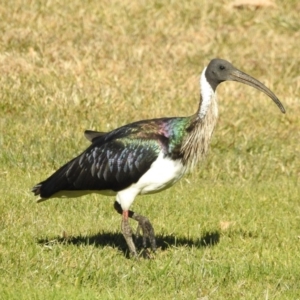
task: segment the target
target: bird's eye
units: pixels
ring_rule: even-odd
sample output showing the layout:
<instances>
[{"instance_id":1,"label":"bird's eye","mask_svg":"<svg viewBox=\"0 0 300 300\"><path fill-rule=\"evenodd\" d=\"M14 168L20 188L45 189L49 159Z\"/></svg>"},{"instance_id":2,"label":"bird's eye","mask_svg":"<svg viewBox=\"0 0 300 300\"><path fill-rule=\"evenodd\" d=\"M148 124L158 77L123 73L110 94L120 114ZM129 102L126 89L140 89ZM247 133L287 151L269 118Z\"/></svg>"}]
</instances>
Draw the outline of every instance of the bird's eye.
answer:
<instances>
[{"instance_id":1,"label":"bird's eye","mask_svg":"<svg viewBox=\"0 0 300 300\"><path fill-rule=\"evenodd\" d=\"M225 66L224 65L220 65L219 68L220 70L224 70L225 68Z\"/></svg>"}]
</instances>

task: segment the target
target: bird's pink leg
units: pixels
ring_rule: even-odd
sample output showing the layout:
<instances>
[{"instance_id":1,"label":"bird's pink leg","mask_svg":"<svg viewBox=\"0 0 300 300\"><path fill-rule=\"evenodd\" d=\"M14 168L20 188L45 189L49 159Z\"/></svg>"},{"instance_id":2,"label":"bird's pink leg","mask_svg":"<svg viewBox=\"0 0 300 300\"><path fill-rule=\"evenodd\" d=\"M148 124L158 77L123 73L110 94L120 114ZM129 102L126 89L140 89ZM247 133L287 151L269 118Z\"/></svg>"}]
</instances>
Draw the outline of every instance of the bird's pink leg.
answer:
<instances>
[{"instance_id":1,"label":"bird's pink leg","mask_svg":"<svg viewBox=\"0 0 300 300\"><path fill-rule=\"evenodd\" d=\"M120 205L117 201L115 201L114 206L114 207L119 214L122 214L122 223L121 227L123 235L126 241L130 251L133 256L137 255L136 249L132 238L132 230L129 224L128 219L128 218L132 218L138 222L137 235L138 237L140 230L141 229L142 229L143 237L143 247L146 248L147 246L147 238L149 239L151 246L152 250L155 251L156 249L156 243L154 230L152 225L149 220L145 217L138 214L130 210L125 210L123 211Z\"/></svg>"},{"instance_id":2,"label":"bird's pink leg","mask_svg":"<svg viewBox=\"0 0 300 300\"><path fill-rule=\"evenodd\" d=\"M129 212L128 210L124 210L122 213L122 218L121 229L124 237L129 248L131 255L135 257L137 256L136 248L133 241L132 236L132 230L128 221L128 216Z\"/></svg>"}]
</instances>

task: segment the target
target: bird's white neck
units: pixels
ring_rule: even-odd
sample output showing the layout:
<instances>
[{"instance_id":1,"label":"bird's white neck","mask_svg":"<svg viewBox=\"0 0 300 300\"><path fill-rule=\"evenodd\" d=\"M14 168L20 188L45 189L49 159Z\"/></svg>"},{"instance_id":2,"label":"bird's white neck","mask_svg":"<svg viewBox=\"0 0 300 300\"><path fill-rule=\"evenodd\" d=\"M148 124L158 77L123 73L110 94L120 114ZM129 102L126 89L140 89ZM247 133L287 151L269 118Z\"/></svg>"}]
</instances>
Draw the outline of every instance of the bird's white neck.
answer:
<instances>
[{"instance_id":1,"label":"bird's white neck","mask_svg":"<svg viewBox=\"0 0 300 300\"><path fill-rule=\"evenodd\" d=\"M183 154L183 163L190 169L194 167L199 161L205 157L208 151L211 137L217 120L218 112L217 100L217 96L215 92L210 85L206 79L205 75L206 67L201 75L200 82L201 94L201 98L199 108L196 114L192 116L191 129L184 139L181 151Z\"/></svg>"},{"instance_id":2,"label":"bird's white neck","mask_svg":"<svg viewBox=\"0 0 300 300\"><path fill-rule=\"evenodd\" d=\"M205 75L206 69L206 67L205 67L201 75L200 80L200 85L202 100L199 107L198 116L200 120L204 119L210 106L212 101L216 95L210 84L208 82Z\"/></svg>"}]
</instances>

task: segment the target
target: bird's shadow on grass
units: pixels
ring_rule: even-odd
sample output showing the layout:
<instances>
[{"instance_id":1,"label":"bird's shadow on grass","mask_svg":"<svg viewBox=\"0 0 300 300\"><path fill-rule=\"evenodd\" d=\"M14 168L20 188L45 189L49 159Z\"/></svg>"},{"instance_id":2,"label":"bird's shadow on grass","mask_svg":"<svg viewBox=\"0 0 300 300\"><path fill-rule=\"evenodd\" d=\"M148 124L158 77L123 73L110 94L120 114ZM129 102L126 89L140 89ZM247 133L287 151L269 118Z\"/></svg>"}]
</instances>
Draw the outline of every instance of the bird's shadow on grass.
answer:
<instances>
[{"instance_id":1,"label":"bird's shadow on grass","mask_svg":"<svg viewBox=\"0 0 300 300\"><path fill-rule=\"evenodd\" d=\"M37 240L38 244L43 245L47 247L56 244L76 245L77 246L87 245L91 245L102 248L107 247L112 247L117 249L123 252L126 257L129 257L128 248L122 233L101 232L94 235L84 236L81 235L77 236L67 236L65 233L63 237L45 238ZM157 248L163 251L173 247L189 247L202 248L214 246L219 243L220 239L220 233L217 231L213 232L208 232L204 234L198 239L193 239L171 235L158 234L156 237ZM134 239L137 249L142 250L142 239L140 236L138 239Z\"/></svg>"}]
</instances>

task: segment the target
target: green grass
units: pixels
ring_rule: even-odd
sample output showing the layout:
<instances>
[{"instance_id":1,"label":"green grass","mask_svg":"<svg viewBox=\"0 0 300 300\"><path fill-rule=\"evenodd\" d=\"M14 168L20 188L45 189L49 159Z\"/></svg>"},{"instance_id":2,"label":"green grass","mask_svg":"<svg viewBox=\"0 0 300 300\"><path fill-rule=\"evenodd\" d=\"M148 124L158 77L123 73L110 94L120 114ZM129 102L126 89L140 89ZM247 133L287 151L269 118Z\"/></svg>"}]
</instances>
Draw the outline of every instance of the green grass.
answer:
<instances>
[{"instance_id":1,"label":"green grass","mask_svg":"<svg viewBox=\"0 0 300 300\"><path fill-rule=\"evenodd\" d=\"M300 165L299 161L300 145L299 8L298 1L292 0L273 8L234 9L225 1L47 1L22 1L14 0L0 6L0 165L0 299L259 299L300 299ZM120 217L113 209L114 198L92 195L79 199L53 200L37 205L30 189L36 183L47 177L62 164L83 150L88 144L83 135L84 129L109 130L135 120L166 116L190 115L196 111L199 97L198 78L203 68L213 56L228 59L237 67L262 81L274 91L286 107L288 114L282 115L272 101L258 91L237 83L225 83L218 88L220 116L207 161L172 188L159 194L137 198L133 206L134 210L149 217L155 228L159 249L150 261L127 259L126 245L120 231Z\"/></svg>"}]
</instances>

